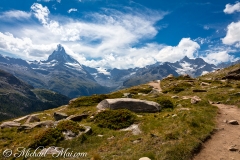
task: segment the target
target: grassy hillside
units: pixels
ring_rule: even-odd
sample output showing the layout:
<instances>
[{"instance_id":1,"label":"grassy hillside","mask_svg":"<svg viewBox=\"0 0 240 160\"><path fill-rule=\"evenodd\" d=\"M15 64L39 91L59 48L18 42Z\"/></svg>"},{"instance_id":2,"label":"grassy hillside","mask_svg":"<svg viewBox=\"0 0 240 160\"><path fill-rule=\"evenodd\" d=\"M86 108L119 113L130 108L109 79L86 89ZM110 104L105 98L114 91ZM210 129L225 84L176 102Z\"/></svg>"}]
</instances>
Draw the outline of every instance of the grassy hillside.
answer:
<instances>
[{"instance_id":1,"label":"grassy hillside","mask_svg":"<svg viewBox=\"0 0 240 160\"><path fill-rule=\"evenodd\" d=\"M11 118L28 114L34 112L48 109L57 107L58 106L68 103L69 99L68 97L59 94L51 91L40 89L35 89L31 86L25 83L14 76L4 71L0 70L0 121L3 120Z\"/></svg>"},{"instance_id":2,"label":"grassy hillside","mask_svg":"<svg viewBox=\"0 0 240 160\"><path fill-rule=\"evenodd\" d=\"M152 87L147 84L137 86L115 92L109 94L88 96L75 99L70 102L68 106L62 106L58 108L43 111L38 117L42 120L53 120L53 112L60 111L68 115L81 114L89 114L88 118L76 123L86 126L91 126L92 130L92 134L86 134L71 140L63 140L59 131L64 127L61 123L61 127L58 126L50 132L48 128L37 128L30 130L4 129L0 130L0 152L7 148L13 149L15 153L17 147L25 147L27 148L33 144L43 144L47 147L53 145L58 147L69 148L75 152L87 152L87 157L80 159L107 160L137 160L142 157L148 157L152 160L186 160L191 159L192 155L198 151L204 141L210 137L214 130L215 126L215 118L217 114L217 108L209 103L223 103L239 105L240 82L233 80L223 81L219 79L209 79L213 76L209 74L196 79L188 78L182 76L175 78L168 78L161 81L161 86L163 93L152 92ZM162 111L157 113L133 113L129 111L124 111L108 112L96 117L97 111L96 105L102 100L108 98L118 98L122 97L124 93L131 93L132 98L155 101L163 106ZM133 135L132 132L117 130L123 125L128 124L123 122L133 123L138 124L141 131L140 135ZM76 129L75 124L71 123L64 126ZM201 100L197 102L191 102L194 96ZM120 122L119 119L129 117L131 118ZM43 138L49 137L49 141L43 141ZM28 160L33 159L43 159L41 158L27 158ZM49 156L45 159L56 159ZM57 159L65 159L62 156ZM52 137L58 137L57 139Z\"/></svg>"}]
</instances>

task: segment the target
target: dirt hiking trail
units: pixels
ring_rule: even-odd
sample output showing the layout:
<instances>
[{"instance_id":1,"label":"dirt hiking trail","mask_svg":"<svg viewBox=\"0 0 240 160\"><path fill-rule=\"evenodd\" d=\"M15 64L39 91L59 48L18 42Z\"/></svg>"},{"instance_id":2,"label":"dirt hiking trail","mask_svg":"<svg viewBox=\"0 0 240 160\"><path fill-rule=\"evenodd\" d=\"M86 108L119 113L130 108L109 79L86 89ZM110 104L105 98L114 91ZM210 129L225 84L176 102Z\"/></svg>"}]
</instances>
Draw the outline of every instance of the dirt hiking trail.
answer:
<instances>
[{"instance_id":1,"label":"dirt hiking trail","mask_svg":"<svg viewBox=\"0 0 240 160\"><path fill-rule=\"evenodd\" d=\"M155 80L157 81L152 81L147 84L151 86L154 88L154 89L160 92L162 92L162 90L160 86L160 82L161 84L160 80Z\"/></svg>"},{"instance_id":2,"label":"dirt hiking trail","mask_svg":"<svg viewBox=\"0 0 240 160\"><path fill-rule=\"evenodd\" d=\"M230 105L218 104L213 104L219 108L217 119L216 133L214 133L208 141L203 144L203 149L192 159L195 160L240 160L240 125L234 125L226 123L232 120L237 120L239 124L240 122L240 109L235 106ZM231 151L228 149L232 148L232 150L237 150L235 151Z\"/></svg>"}]
</instances>

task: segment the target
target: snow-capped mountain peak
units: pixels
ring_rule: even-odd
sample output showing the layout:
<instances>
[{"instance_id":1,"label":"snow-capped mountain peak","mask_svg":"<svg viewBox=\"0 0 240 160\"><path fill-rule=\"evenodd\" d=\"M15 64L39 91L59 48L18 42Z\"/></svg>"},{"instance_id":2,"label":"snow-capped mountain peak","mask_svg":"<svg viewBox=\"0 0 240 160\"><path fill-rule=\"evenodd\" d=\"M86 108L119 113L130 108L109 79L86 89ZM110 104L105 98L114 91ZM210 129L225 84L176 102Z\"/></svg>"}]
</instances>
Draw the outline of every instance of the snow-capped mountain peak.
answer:
<instances>
[{"instance_id":1,"label":"snow-capped mountain peak","mask_svg":"<svg viewBox=\"0 0 240 160\"><path fill-rule=\"evenodd\" d=\"M64 48L61 44L58 44L57 47L57 49L53 51L53 53L49 56L47 61L45 62L49 62L55 60L60 63L70 63L79 64L80 66L79 62L66 53L65 49Z\"/></svg>"}]
</instances>

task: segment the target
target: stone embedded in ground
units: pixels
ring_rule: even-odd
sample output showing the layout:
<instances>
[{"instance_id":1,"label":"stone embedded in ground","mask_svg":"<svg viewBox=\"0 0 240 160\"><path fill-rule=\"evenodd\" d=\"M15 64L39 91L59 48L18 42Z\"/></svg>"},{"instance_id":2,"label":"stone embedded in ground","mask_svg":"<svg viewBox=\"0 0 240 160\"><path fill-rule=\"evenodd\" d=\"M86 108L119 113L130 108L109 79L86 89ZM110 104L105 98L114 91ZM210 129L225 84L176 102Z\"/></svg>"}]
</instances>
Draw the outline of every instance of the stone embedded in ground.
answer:
<instances>
[{"instance_id":1,"label":"stone embedded in ground","mask_svg":"<svg viewBox=\"0 0 240 160\"><path fill-rule=\"evenodd\" d=\"M6 128L19 127L20 127L21 124L17 122L11 121L6 121L8 122L3 122L0 126L1 129Z\"/></svg>"},{"instance_id":2,"label":"stone embedded in ground","mask_svg":"<svg viewBox=\"0 0 240 160\"><path fill-rule=\"evenodd\" d=\"M19 121L27 120L30 115L26 115L28 116L21 117L12 121L16 122L21 122Z\"/></svg>"},{"instance_id":3,"label":"stone embedded in ground","mask_svg":"<svg viewBox=\"0 0 240 160\"><path fill-rule=\"evenodd\" d=\"M178 111L189 111L191 109L187 108L179 108Z\"/></svg>"},{"instance_id":4,"label":"stone embedded in ground","mask_svg":"<svg viewBox=\"0 0 240 160\"><path fill-rule=\"evenodd\" d=\"M236 125L239 125L238 121L236 120L230 120L229 119L228 124Z\"/></svg>"},{"instance_id":5,"label":"stone embedded in ground","mask_svg":"<svg viewBox=\"0 0 240 160\"><path fill-rule=\"evenodd\" d=\"M138 160L151 160L151 159L147 157L143 157Z\"/></svg>"},{"instance_id":6,"label":"stone embedded in ground","mask_svg":"<svg viewBox=\"0 0 240 160\"><path fill-rule=\"evenodd\" d=\"M40 120L37 116L31 115L30 115L26 121L25 123L39 122L40 122Z\"/></svg>"},{"instance_id":7,"label":"stone embedded in ground","mask_svg":"<svg viewBox=\"0 0 240 160\"><path fill-rule=\"evenodd\" d=\"M201 84L199 85L204 86L209 86L210 84L205 82L201 82Z\"/></svg>"},{"instance_id":8,"label":"stone embedded in ground","mask_svg":"<svg viewBox=\"0 0 240 160\"><path fill-rule=\"evenodd\" d=\"M82 121L82 119L86 119L89 115L87 114L82 114L78 115L72 115L66 118L67 120L78 121Z\"/></svg>"},{"instance_id":9,"label":"stone embedded in ground","mask_svg":"<svg viewBox=\"0 0 240 160\"><path fill-rule=\"evenodd\" d=\"M54 116L53 114L55 120L58 121L64 119L65 119L69 116L67 114L59 112L54 112Z\"/></svg>"},{"instance_id":10,"label":"stone embedded in ground","mask_svg":"<svg viewBox=\"0 0 240 160\"><path fill-rule=\"evenodd\" d=\"M45 120L47 121L38 122L30 123L26 123L20 126L20 129L26 129L24 130L32 129L38 127L53 127L54 125L54 121L50 120Z\"/></svg>"},{"instance_id":11,"label":"stone embedded in ground","mask_svg":"<svg viewBox=\"0 0 240 160\"><path fill-rule=\"evenodd\" d=\"M231 151L238 151L238 147L237 149L236 145L232 145L234 146L230 146L228 150Z\"/></svg>"},{"instance_id":12,"label":"stone embedded in ground","mask_svg":"<svg viewBox=\"0 0 240 160\"><path fill-rule=\"evenodd\" d=\"M134 112L151 113L159 112L161 109L160 105L158 103L151 101L142 100L129 98L117 98L115 99L106 99L100 102L97 106L98 109L101 110L110 109L114 110L119 109L127 109Z\"/></svg>"},{"instance_id":13,"label":"stone embedded in ground","mask_svg":"<svg viewBox=\"0 0 240 160\"><path fill-rule=\"evenodd\" d=\"M197 96L195 96L191 98L191 103L194 104L198 103L198 102L202 100Z\"/></svg>"},{"instance_id":14,"label":"stone embedded in ground","mask_svg":"<svg viewBox=\"0 0 240 160\"><path fill-rule=\"evenodd\" d=\"M142 133L142 132L139 128L138 124L132 124L132 125L126 128L119 130L122 131L131 131L133 135L138 135Z\"/></svg>"},{"instance_id":15,"label":"stone embedded in ground","mask_svg":"<svg viewBox=\"0 0 240 160\"><path fill-rule=\"evenodd\" d=\"M130 93L123 93L123 97L126 98L132 98L132 94Z\"/></svg>"},{"instance_id":16,"label":"stone embedded in ground","mask_svg":"<svg viewBox=\"0 0 240 160\"><path fill-rule=\"evenodd\" d=\"M191 91L196 92L207 92L207 90L199 89L194 89Z\"/></svg>"},{"instance_id":17,"label":"stone embedded in ground","mask_svg":"<svg viewBox=\"0 0 240 160\"><path fill-rule=\"evenodd\" d=\"M178 99L180 97L178 96L173 96L170 98L174 99Z\"/></svg>"}]
</instances>

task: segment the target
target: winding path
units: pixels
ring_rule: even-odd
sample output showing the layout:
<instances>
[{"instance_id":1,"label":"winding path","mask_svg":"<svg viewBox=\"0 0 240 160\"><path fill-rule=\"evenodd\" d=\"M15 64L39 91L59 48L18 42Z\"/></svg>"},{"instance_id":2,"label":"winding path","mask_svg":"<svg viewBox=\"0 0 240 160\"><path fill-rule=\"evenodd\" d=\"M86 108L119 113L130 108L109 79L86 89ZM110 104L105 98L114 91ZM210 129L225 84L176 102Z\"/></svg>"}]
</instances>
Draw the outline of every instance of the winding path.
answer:
<instances>
[{"instance_id":1,"label":"winding path","mask_svg":"<svg viewBox=\"0 0 240 160\"><path fill-rule=\"evenodd\" d=\"M230 105L218 104L213 104L219 108L217 119L217 124L216 133L212 135L211 139L210 139L205 143L203 145L203 149L201 150L199 154L194 157L193 160L240 160L240 125L233 125L226 123L226 120L237 120L240 124L240 109L235 106ZM234 148L239 149L236 151L229 151L230 146L234 146Z\"/></svg>"},{"instance_id":2,"label":"winding path","mask_svg":"<svg viewBox=\"0 0 240 160\"><path fill-rule=\"evenodd\" d=\"M154 89L160 92L162 92L161 85L160 87L161 81L159 80L155 80L157 81L152 81L147 84L151 86L154 88Z\"/></svg>"}]
</instances>

